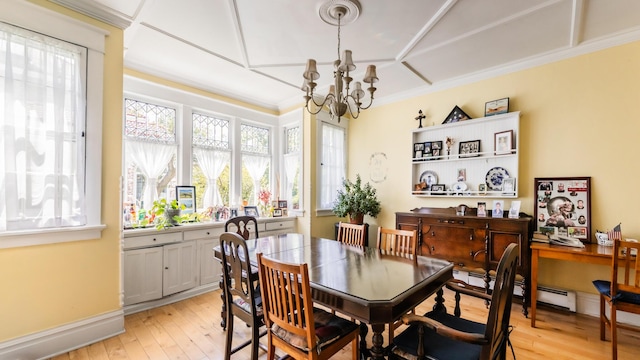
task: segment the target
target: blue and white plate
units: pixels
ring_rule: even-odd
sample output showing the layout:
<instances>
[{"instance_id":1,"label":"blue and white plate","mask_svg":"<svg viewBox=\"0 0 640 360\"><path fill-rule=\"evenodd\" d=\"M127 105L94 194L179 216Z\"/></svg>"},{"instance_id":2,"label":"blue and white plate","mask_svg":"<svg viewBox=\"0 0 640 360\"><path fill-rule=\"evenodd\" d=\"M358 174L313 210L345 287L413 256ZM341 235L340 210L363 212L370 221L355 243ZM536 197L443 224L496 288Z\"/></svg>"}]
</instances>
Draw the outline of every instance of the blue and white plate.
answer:
<instances>
[{"instance_id":1,"label":"blue and white plate","mask_svg":"<svg viewBox=\"0 0 640 360\"><path fill-rule=\"evenodd\" d=\"M507 170L501 167L494 167L487 172L485 179L488 189L494 191L498 191L502 190L502 183L505 178L509 178L509 174Z\"/></svg>"}]
</instances>

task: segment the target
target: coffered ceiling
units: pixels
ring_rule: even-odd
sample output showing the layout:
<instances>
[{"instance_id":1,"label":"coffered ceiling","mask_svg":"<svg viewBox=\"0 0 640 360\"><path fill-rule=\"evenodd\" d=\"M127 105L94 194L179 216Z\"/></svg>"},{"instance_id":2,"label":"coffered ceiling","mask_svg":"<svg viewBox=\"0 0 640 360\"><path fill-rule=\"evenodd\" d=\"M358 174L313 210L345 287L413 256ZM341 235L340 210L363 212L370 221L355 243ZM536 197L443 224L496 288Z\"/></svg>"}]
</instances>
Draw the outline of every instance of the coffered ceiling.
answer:
<instances>
[{"instance_id":1,"label":"coffered ceiling","mask_svg":"<svg viewBox=\"0 0 640 360\"><path fill-rule=\"evenodd\" d=\"M341 29L341 49L351 49L357 68L352 77L361 81L368 63L378 66L377 104L389 102L621 44L640 39L640 0L360 0L360 18ZM273 109L281 109L302 103L302 74L308 57L317 60L320 77L318 81L319 92L326 92L332 80L333 62L337 57L337 27L325 23L318 15L321 0L49 0L125 28L124 64L130 68Z\"/></svg>"}]
</instances>

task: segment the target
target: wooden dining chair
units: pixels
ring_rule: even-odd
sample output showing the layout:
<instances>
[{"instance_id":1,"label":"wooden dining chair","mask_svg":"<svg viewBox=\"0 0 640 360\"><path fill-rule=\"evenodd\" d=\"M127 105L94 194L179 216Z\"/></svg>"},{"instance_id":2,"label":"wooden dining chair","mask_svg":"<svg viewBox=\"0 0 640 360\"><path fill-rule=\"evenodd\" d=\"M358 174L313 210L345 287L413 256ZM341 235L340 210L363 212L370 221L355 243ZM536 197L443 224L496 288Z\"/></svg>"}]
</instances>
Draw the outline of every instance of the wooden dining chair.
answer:
<instances>
[{"instance_id":1,"label":"wooden dining chair","mask_svg":"<svg viewBox=\"0 0 640 360\"><path fill-rule=\"evenodd\" d=\"M507 347L512 348L509 340L511 308L515 283L515 278L519 256L518 244L513 243L508 245L501 258L498 266L492 295L474 292L469 294L491 301L487 320L482 323L472 321L441 311L431 311L423 316L413 315L406 315L402 316L403 323L411 326L395 337L391 350L393 358L398 359L477 359L482 360L505 359Z\"/></svg>"},{"instance_id":2,"label":"wooden dining chair","mask_svg":"<svg viewBox=\"0 0 640 360\"><path fill-rule=\"evenodd\" d=\"M334 315L321 309L313 307L307 264L289 264L270 259L258 253L259 276L263 297L264 316L267 329L268 345L268 360L274 359L276 347L280 349L295 359L328 359L351 342L352 346L352 360L359 359L358 339L359 335L359 326L355 323Z\"/></svg>"},{"instance_id":3,"label":"wooden dining chair","mask_svg":"<svg viewBox=\"0 0 640 360\"><path fill-rule=\"evenodd\" d=\"M365 224L360 224L362 225L340 222L338 229L337 241L339 241L346 244L363 247L366 246L367 239L365 239Z\"/></svg>"},{"instance_id":4,"label":"wooden dining chair","mask_svg":"<svg viewBox=\"0 0 640 360\"><path fill-rule=\"evenodd\" d=\"M253 238L258 238L259 236L258 226L256 218L252 216L239 216L228 219L225 223L224 230L226 232L234 232L241 236L245 241ZM226 329L227 313L225 299L225 290L227 286L224 282L224 278L221 276L219 283L220 290L222 288L221 296L222 300L221 313L221 326L223 330Z\"/></svg>"},{"instance_id":5,"label":"wooden dining chair","mask_svg":"<svg viewBox=\"0 0 640 360\"><path fill-rule=\"evenodd\" d=\"M593 283L600 295L600 340L606 340L606 328L609 327L612 346L612 359L617 360L617 328L640 331L640 328L617 322L617 311L622 311L636 314L640 314L640 262L637 258L637 254L640 253L640 243L622 240L619 232L613 239L610 233L609 239L614 241L611 272L611 281L595 280ZM607 306L610 311L609 317L607 317L606 312Z\"/></svg>"},{"instance_id":6,"label":"wooden dining chair","mask_svg":"<svg viewBox=\"0 0 640 360\"><path fill-rule=\"evenodd\" d=\"M378 230L376 246L380 250L399 256L410 256L415 259L417 252L417 230L405 230L390 228L379 227ZM389 344L393 343L395 329L402 325L402 321L395 321L388 325L389 329L388 334ZM410 313L415 314L414 309Z\"/></svg>"},{"instance_id":7,"label":"wooden dining chair","mask_svg":"<svg viewBox=\"0 0 640 360\"><path fill-rule=\"evenodd\" d=\"M259 237L258 225L255 217L251 216L238 216L228 219L225 223L225 232L232 231L236 232L246 240L257 238ZM250 235L253 231L253 237Z\"/></svg>"},{"instance_id":8,"label":"wooden dining chair","mask_svg":"<svg viewBox=\"0 0 640 360\"><path fill-rule=\"evenodd\" d=\"M260 290L256 288L255 283L248 275L252 269L249 260L249 254L245 239L235 232L226 232L220 235L220 248L223 265L223 283L227 285L224 289L224 301L226 308L226 318L227 330L225 352L225 359L229 359L231 355L250 344L252 345L251 360L258 359L259 337L265 335L266 331L259 333L259 329L264 325L264 320ZM252 338L233 348L232 344L235 316L252 328Z\"/></svg>"}]
</instances>

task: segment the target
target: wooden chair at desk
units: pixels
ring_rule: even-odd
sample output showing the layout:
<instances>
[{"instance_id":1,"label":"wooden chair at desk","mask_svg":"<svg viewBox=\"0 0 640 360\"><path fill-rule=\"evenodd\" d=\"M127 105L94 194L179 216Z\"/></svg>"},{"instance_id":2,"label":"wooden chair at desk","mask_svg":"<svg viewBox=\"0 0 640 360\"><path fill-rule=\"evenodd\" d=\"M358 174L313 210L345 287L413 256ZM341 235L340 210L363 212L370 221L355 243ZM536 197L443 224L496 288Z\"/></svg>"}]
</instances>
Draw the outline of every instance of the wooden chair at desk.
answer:
<instances>
[{"instance_id":1,"label":"wooden chair at desk","mask_svg":"<svg viewBox=\"0 0 640 360\"><path fill-rule=\"evenodd\" d=\"M363 223L362 225L340 222L339 224L337 240L343 243L351 245L363 247L367 245L366 243L367 239L365 239L365 226Z\"/></svg>"},{"instance_id":2,"label":"wooden chair at desk","mask_svg":"<svg viewBox=\"0 0 640 360\"><path fill-rule=\"evenodd\" d=\"M477 359L481 360L498 359L505 359L507 347L511 345L509 341L511 308L519 255L518 244L511 243L505 250L498 265L493 295L473 292L469 294L490 301L489 313L485 324L468 320L440 311L431 311L424 316L412 315L403 315L403 323L411 325L395 338L391 351L394 359Z\"/></svg>"},{"instance_id":3,"label":"wooden chair at desk","mask_svg":"<svg viewBox=\"0 0 640 360\"><path fill-rule=\"evenodd\" d=\"M631 313L640 314L640 261L637 261L637 254L640 253L640 243L622 240L620 234L615 239L610 236L610 240L614 239L614 250L612 258L611 281L601 280L596 280L592 282L600 294L600 337L602 341L606 340L606 327L608 326L611 332L612 352L612 359L617 360L617 328L640 331L640 328L617 322L617 310L623 311ZM606 317L606 305L608 305L610 310L610 317ZM619 270L624 273L619 277Z\"/></svg>"},{"instance_id":4,"label":"wooden chair at desk","mask_svg":"<svg viewBox=\"0 0 640 360\"><path fill-rule=\"evenodd\" d=\"M417 230L404 230L379 227L378 231L376 247L388 253L400 256L411 256L415 259L417 252ZM388 336L389 340L389 344L393 343L394 333L395 329L402 325L402 321L397 321L389 324L389 331ZM410 313L415 314L414 309Z\"/></svg>"},{"instance_id":5,"label":"wooden chair at desk","mask_svg":"<svg viewBox=\"0 0 640 360\"><path fill-rule=\"evenodd\" d=\"M262 253L258 253L259 277L263 295L263 306L268 339L268 350L267 359L273 359L276 346L295 359L328 359L351 342L353 360L357 360L359 356L359 326L353 322L349 321L318 308L314 308L312 298L307 264L288 264L264 257Z\"/></svg>"}]
</instances>

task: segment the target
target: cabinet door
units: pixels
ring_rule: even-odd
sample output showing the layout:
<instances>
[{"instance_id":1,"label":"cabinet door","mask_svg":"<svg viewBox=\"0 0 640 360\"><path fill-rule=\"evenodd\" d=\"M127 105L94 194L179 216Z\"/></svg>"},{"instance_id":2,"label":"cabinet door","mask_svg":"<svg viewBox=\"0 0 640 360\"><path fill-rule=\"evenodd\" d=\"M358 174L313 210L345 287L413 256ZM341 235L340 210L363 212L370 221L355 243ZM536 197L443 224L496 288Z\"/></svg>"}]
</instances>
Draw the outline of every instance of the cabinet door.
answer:
<instances>
[{"instance_id":1,"label":"cabinet door","mask_svg":"<svg viewBox=\"0 0 640 360\"><path fill-rule=\"evenodd\" d=\"M198 240L198 255L200 263L200 285L211 284L209 283L219 282L221 274L221 266L219 261L214 258L213 248L218 245L219 241L211 239L205 240Z\"/></svg>"},{"instance_id":2,"label":"cabinet door","mask_svg":"<svg viewBox=\"0 0 640 360\"><path fill-rule=\"evenodd\" d=\"M163 263L163 247L153 247L134 250L130 250L124 251L124 305L128 305L150 300L157 299L162 297L163 285L162 279L163 271L162 267Z\"/></svg>"},{"instance_id":3,"label":"cabinet door","mask_svg":"<svg viewBox=\"0 0 640 360\"><path fill-rule=\"evenodd\" d=\"M163 295L166 296L178 292L192 288L198 285L199 279L199 269L197 259L197 248L196 241L185 242L164 246L164 265L163 288Z\"/></svg>"},{"instance_id":4,"label":"cabinet door","mask_svg":"<svg viewBox=\"0 0 640 360\"><path fill-rule=\"evenodd\" d=\"M522 251L522 246L527 246L527 243L523 241L523 231L494 230L489 230L489 260L491 268L496 269L504 251L510 243L517 243ZM518 266L521 267L523 261L522 256L518 259L519 263Z\"/></svg>"}]
</instances>

